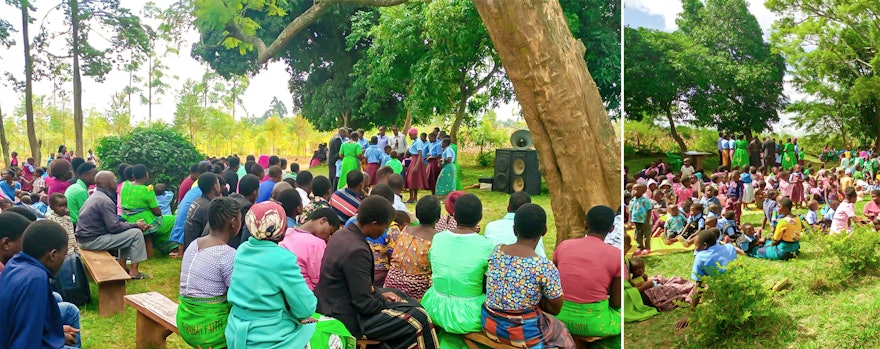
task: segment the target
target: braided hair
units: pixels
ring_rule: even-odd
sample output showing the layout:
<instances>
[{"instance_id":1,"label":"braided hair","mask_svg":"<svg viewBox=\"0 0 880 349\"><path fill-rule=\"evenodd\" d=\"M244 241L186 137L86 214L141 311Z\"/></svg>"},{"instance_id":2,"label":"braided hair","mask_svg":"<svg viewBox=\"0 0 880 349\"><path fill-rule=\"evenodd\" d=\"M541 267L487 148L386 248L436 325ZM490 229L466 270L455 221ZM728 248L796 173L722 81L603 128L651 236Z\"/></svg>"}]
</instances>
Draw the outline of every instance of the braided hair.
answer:
<instances>
[{"instance_id":1,"label":"braided hair","mask_svg":"<svg viewBox=\"0 0 880 349\"><path fill-rule=\"evenodd\" d=\"M211 201L208 210L208 221L210 226L216 229L226 226L230 219L239 215L241 211L241 207L234 199L227 197L218 197Z\"/></svg>"}]
</instances>

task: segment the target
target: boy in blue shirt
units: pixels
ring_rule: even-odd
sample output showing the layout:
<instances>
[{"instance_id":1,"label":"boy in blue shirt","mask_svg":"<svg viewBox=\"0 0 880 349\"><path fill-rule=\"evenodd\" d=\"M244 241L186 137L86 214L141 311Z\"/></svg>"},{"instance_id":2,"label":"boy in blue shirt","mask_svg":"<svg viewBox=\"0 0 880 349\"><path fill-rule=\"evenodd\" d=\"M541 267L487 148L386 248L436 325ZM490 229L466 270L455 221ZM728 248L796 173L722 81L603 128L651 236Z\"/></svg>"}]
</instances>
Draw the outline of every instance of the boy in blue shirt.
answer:
<instances>
[{"instance_id":1,"label":"boy in blue shirt","mask_svg":"<svg viewBox=\"0 0 880 349\"><path fill-rule=\"evenodd\" d=\"M162 215L172 215L171 207L171 203L174 197L174 193L167 190L164 184L155 184L154 190L158 204L161 210Z\"/></svg>"},{"instance_id":2,"label":"boy in blue shirt","mask_svg":"<svg viewBox=\"0 0 880 349\"><path fill-rule=\"evenodd\" d=\"M737 255L735 248L730 244L717 244L717 234L721 232L710 229L699 232L696 239L696 251L691 277L695 281L700 282L702 276L707 276L712 269L717 269L723 272L728 264L732 261L736 259Z\"/></svg>"},{"instance_id":3,"label":"boy in blue shirt","mask_svg":"<svg viewBox=\"0 0 880 349\"><path fill-rule=\"evenodd\" d=\"M638 248L634 255L646 255L650 253L650 247L652 220L651 213L653 206L650 200L643 196L647 190L647 186L643 184L636 184L633 188L634 192L628 208L630 211L630 220L635 226L635 238Z\"/></svg>"},{"instance_id":4,"label":"boy in blue shirt","mask_svg":"<svg viewBox=\"0 0 880 349\"><path fill-rule=\"evenodd\" d=\"M45 220L30 224L24 232L22 240L22 250L11 259L0 276L0 313L4 314L0 319L0 348L69 348L77 343L76 333L80 330L63 324L59 307L51 287L50 278L59 272L67 254L68 244L67 233L59 224L52 221Z\"/></svg>"}]
</instances>

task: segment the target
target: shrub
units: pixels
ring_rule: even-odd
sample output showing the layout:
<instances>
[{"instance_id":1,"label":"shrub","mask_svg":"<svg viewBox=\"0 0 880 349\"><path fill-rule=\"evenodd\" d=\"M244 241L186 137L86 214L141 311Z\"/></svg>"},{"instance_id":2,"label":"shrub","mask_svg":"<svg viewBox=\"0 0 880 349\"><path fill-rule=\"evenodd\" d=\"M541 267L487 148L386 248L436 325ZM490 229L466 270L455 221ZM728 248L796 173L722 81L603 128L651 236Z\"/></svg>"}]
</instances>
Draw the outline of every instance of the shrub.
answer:
<instances>
[{"instance_id":1,"label":"shrub","mask_svg":"<svg viewBox=\"0 0 880 349\"><path fill-rule=\"evenodd\" d=\"M690 336L697 346L708 347L731 336L738 335L744 333L755 334L761 331L765 331L773 327L767 325L780 317L775 308L776 304L767 287L762 284L763 276L758 268L743 267L739 261L735 261L728 265L726 272L722 273L715 271L710 272L710 276L702 278L704 288L701 292L701 300L690 316L691 332Z\"/></svg>"},{"instance_id":2,"label":"shrub","mask_svg":"<svg viewBox=\"0 0 880 349\"><path fill-rule=\"evenodd\" d=\"M863 227L859 227L854 230L853 234L849 235L843 234L828 236L822 239L823 250L831 253L839 262L839 272L845 277L857 274L861 274L875 270L880 266L880 251L878 251L878 245L880 245L880 235L873 232L870 228Z\"/></svg>"},{"instance_id":3,"label":"shrub","mask_svg":"<svg viewBox=\"0 0 880 349\"><path fill-rule=\"evenodd\" d=\"M495 152L493 151L487 151L479 154L477 159L477 163L479 167L485 167L494 166L495 158Z\"/></svg>"},{"instance_id":4,"label":"shrub","mask_svg":"<svg viewBox=\"0 0 880 349\"><path fill-rule=\"evenodd\" d=\"M153 124L146 127L139 127L122 136L110 136L99 139L96 149L97 154L101 161L102 169L115 170L119 163L143 164L147 167L154 183L164 183L168 188L176 191L178 185L188 174L190 166L204 158L189 141L184 138L179 132L164 124Z\"/></svg>"}]
</instances>

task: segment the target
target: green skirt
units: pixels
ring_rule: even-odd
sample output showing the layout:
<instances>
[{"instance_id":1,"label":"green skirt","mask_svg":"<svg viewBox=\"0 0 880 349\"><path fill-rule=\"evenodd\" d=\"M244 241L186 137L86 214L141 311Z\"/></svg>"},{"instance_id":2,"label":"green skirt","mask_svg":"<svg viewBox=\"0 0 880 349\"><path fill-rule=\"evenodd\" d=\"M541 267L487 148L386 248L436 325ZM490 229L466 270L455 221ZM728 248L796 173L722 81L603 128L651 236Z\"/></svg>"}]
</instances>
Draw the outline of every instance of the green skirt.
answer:
<instances>
[{"instance_id":1,"label":"green skirt","mask_svg":"<svg viewBox=\"0 0 880 349\"><path fill-rule=\"evenodd\" d=\"M781 260L786 253L796 253L799 249L800 246L798 241L793 242L789 242L783 241L776 245L769 245L773 242L768 241L765 247L759 249L755 257L772 260Z\"/></svg>"},{"instance_id":2,"label":"green skirt","mask_svg":"<svg viewBox=\"0 0 880 349\"><path fill-rule=\"evenodd\" d=\"M224 334L231 305L224 296L208 298L199 298L179 296L179 301L176 319L180 335L186 343L195 348L227 348L227 342Z\"/></svg>"},{"instance_id":3,"label":"green skirt","mask_svg":"<svg viewBox=\"0 0 880 349\"><path fill-rule=\"evenodd\" d=\"M441 171L437 181L435 193L438 196L444 196L456 190L457 181L458 177L458 171L457 166L453 163L449 163L444 165Z\"/></svg>"},{"instance_id":4,"label":"green skirt","mask_svg":"<svg viewBox=\"0 0 880 349\"><path fill-rule=\"evenodd\" d=\"M573 335L591 337L603 337L619 335L621 332L621 317L620 310L612 309L609 305L608 300L591 303L582 304L564 300L562 310L556 317L565 324L567 328Z\"/></svg>"},{"instance_id":5,"label":"green skirt","mask_svg":"<svg viewBox=\"0 0 880 349\"><path fill-rule=\"evenodd\" d=\"M658 310L656 308L645 305L642 300L639 290L631 285L628 280L624 280L624 296L623 300L624 310L624 322L635 322L647 320L658 314Z\"/></svg>"},{"instance_id":6,"label":"green skirt","mask_svg":"<svg viewBox=\"0 0 880 349\"><path fill-rule=\"evenodd\" d=\"M314 313L311 317L317 320L316 329L309 342L310 349L356 349L356 340L346 328L342 322L333 318L324 316L318 313Z\"/></svg>"}]
</instances>

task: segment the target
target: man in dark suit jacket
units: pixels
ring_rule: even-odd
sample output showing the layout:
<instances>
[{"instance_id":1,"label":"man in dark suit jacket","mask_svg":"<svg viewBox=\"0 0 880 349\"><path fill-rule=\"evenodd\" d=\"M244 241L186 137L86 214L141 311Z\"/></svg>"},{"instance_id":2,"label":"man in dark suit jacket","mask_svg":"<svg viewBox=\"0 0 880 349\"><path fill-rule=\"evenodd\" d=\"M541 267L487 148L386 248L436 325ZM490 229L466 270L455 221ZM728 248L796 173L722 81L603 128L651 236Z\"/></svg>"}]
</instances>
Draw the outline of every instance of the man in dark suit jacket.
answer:
<instances>
[{"instance_id":1,"label":"man in dark suit jacket","mask_svg":"<svg viewBox=\"0 0 880 349\"><path fill-rule=\"evenodd\" d=\"M773 139L769 137L765 137L765 139L762 145L764 165L765 169L769 170L770 167L774 165L775 162L776 144Z\"/></svg>"},{"instance_id":2,"label":"man in dark suit jacket","mask_svg":"<svg viewBox=\"0 0 880 349\"><path fill-rule=\"evenodd\" d=\"M329 171L329 177L331 182L334 189L337 185L339 180L336 176L336 160L340 157L338 157L342 143L343 143L343 139L347 137L348 133L346 128L340 128L337 134L334 135L329 142L329 155L327 160Z\"/></svg>"}]
</instances>

